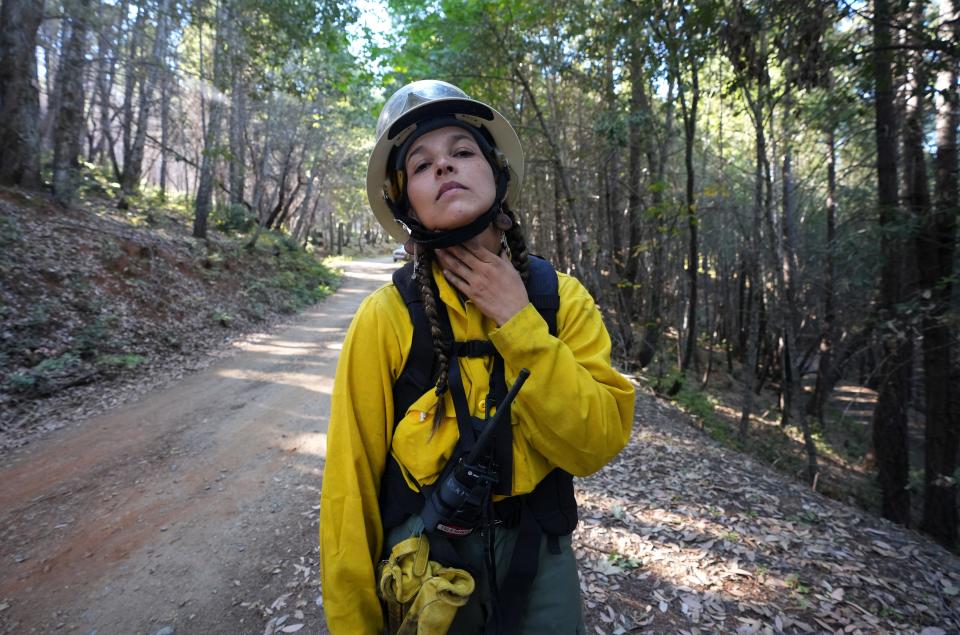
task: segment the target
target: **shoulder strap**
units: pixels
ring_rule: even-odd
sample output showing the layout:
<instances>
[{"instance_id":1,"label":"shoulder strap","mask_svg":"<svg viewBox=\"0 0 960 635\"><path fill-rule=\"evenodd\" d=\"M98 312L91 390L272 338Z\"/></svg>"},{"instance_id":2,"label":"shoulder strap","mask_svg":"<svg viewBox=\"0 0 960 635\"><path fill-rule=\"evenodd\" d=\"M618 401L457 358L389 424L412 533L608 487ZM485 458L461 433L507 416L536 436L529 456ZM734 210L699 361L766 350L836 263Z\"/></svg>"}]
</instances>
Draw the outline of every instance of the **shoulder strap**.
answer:
<instances>
[{"instance_id":1,"label":"shoulder strap","mask_svg":"<svg viewBox=\"0 0 960 635\"><path fill-rule=\"evenodd\" d=\"M559 308L558 278L555 270L549 262L538 256L531 255L528 259L529 270L530 274L527 287L529 299L547 323L551 334L557 335L557 312Z\"/></svg>"},{"instance_id":2,"label":"shoulder strap","mask_svg":"<svg viewBox=\"0 0 960 635\"><path fill-rule=\"evenodd\" d=\"M434 384L437 372L429 321L426 315L418 284L414 276L414 262L409 262L394 272L392 279L408 310L413 327L412 340L405 365L393 387L394 401L394 424L398 423L410 406ZM444 326L448 333L450 328L446 319ZM447 318L444 311L442 318Z\"/></svg>"}]
</instances>

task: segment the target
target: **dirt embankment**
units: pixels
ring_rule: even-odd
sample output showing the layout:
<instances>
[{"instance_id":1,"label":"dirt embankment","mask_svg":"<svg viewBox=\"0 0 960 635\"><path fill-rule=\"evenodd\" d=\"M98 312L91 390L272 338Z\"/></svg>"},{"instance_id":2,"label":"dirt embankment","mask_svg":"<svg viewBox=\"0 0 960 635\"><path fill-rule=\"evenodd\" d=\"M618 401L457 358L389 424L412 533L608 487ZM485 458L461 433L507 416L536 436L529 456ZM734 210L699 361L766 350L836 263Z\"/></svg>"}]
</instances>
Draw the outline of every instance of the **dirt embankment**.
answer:
<instances>
[{"instance_id":1,"label":"dirt embankment","mask_svg":"<svg viewBox=\"0 0 960 635\"><path fill-rule=\"evenodd\" d=\"M264 234L255 249L244 249L244 239L211 228L206 241L192 238L188 211L169 203L118 210L112 202L91 195L72 208L59 207L42 194L0 188L0 449L22 445L32 436L109 409L132 394L142 394L205 363L207 355L243 334L263 329L330 293L337 277L312 257L277 235Z\"/></svg>"}]
</instances>

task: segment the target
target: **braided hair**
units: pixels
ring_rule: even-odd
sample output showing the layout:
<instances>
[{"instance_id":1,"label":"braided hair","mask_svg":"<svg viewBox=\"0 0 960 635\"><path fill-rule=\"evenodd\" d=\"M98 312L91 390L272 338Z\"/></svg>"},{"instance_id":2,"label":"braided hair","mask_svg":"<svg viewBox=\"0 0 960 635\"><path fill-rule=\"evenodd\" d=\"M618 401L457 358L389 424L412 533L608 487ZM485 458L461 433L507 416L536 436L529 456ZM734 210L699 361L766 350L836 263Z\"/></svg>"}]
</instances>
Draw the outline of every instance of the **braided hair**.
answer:
<instances>
[{"instance_id":1,"label":"braided hair","mask_svg":"<svg viewBox=\"0 0 960 635\"><path fill-rule=\"evenodd\" d=\"M505 232L505 236L510 255L511 261L514 267L519 273L525 284L529 283L529 271L528 252L525 239L517 218L513 211L511 211L505 201L501 206L501 211L509 217L512 222L511 227Z\"/></svg>"},{"instance_id":2,"label":"braided hair","mask_svg":"<svg viewBox=\"0 0 960 635\"><path fill-rule=\"evenodd\" d=\"M431 432L431 438L438 430L444 416L445 405L444 396L448 388L447 382L450 360L450 348L453 344L445 339L441 325L439 311L446 310L435 295L432 280L432 265L434 254L432 249L423 249L418 251L417 259L415 264L416 278L426 314L430 325L434 354L438 364L438 372L435 388L435 393L438 399ZM528 251L523 233L515 215L504 202L500 210L512 220L512 226L504 233L510 254L511 262L526 285L529 279Z\"/></svg>"}]
</instances>

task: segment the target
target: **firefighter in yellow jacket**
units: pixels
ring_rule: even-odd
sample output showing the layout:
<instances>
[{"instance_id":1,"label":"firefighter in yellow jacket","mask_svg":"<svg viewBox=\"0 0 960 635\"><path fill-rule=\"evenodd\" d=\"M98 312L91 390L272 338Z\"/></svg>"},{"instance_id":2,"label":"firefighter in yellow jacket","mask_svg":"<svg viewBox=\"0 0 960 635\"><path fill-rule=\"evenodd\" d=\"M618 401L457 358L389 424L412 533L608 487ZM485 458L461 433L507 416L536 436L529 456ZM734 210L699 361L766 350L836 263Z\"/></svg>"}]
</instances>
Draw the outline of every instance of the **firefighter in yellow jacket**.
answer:
<instances>
[{"instance_id":1,"label":"firefighter in yellow jacket","mask_svg":"<svg viewBox=\"0 0 960 635\"><path fill-rule=\"evenodd\" d=\"M372 635L383 633L584 633L577 568L569 537L576 520L570 477L595 473L623 448L631 432L634 389L610 364L610 340L593 299L576 279L563 275L528 254L514 210L523 173L523 153L514 129L498 112L448 83L429 80L409 84L390 97L381 114L367 176L368 201L381 225L415 254L415 261L362 303L346 337L335 379L320 511L322 589L328 627L333 635ZM496 425L496 449L473 453L484 458L454 473L487 424ZM473 479L470 498L445 507L440 491L448 484L462 494L451 474ZM495 417L506 388L516 383L522 368L530 374L503 417Z\"/></svg>"}]
</instances>

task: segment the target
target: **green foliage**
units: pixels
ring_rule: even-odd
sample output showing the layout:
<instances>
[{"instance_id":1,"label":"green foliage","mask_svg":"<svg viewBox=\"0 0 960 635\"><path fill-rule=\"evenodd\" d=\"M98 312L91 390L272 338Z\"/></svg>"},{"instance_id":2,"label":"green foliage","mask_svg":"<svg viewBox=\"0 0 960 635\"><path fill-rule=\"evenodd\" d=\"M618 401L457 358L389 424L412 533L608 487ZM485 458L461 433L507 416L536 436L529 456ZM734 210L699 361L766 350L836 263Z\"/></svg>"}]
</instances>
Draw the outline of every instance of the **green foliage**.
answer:
<instances>
[{"instance_id":1,"label":"green foliage","mask_svg":"<svg viewBox=\"0 0 960 635\"><path fill-rule=\"evenodd\" d=\"M724 444L739 448L739 441L733 437L728 426L715 412L716 400L707 393L691 386L686 377L677 369L673 369L664 377L663 384L669 386L679 383L680 389L673 398L680 408L698 419L703 429L714 439Z\"/></svg>"},{"instance_id":2,"label":"green foliage","mask_svg":"<svg viewBox=\"0 0 960 635\"><path fill-rule=\"evenodd\" d=\"M15 244L21 240L22 234L14 218L0 215L0 248L9 249ZM3 252L0 252L0 257L2 257Z\"/></svg>"},{"instance_id":3,"label":"green foliage","mask_svg":"<svg viewBox=\"0 0 960 635\"><path fill-rule=\"evenodd\" d=\"M136 354L113 354L96 357L95 363L98 367L115 370L132 369L149 361L147 357Z\"/></svg>"},{"instance_id":4,"label":"green foliage","mask_svg":"<svg viewBox=\"0 0 960 635\"><path fill-rule=\"evenodd\" d=\"M78 195L82 198L86 196L94 195L102 197L116 197L120 192L120 183L115 180L112 170L104 165L86 162L81 162L81 181L78 187Z\"/></svg>"},{"instance_id":5,"label":"green foliage","mask_svg":"<svg viewBox=\"0 0 960 635\"><path fill-rule=\"evenodd\" d=\"M210 316L212 321L224 328L229 328L234 320L233 316L226 312L219 310L212 310Z\"/></svg>"},{"instance_id":6,"label":"green foliage","mask_svg":"<svg viewBox=\"0 0 960 635\"><path fill-rule=\"evenodd\" d=\"M632 556L621 554L617 552L610 552L607 557L608 561L613 565L621 569L628 570L639 568L642 564L642 561Z\"/></svg>"},{"instance_id":7,"label":"green foliage","mask_svg":"<svg viewBox=\"0 0 960 635\"><path fill-rule=\"evenodd\" d=\"M921 468L909 469L909 475L907 489L916 494L924 492L925 482L925 471Z\"/></svg>"},{"instance_id":8,"label":"green foliage","mask_svg":"<svg viewBox=\"0 0 960 635\"><path fill-rule=\"evenodd\" d=\"M45 359L31 369L11 374L4 383L4 388L15 393L37 393L41 394L49 392L58 377L65 376L77 371L82 365L82 361L75 355L69 352L58 356Z\"/></svg>"},{"instance_id":9,"label":"green foliage","mask_svg":"<svg viewBox=\"0 0 960 635\"><path fill-rule=\"evenodd\" d=\"M101 351L106 348L114 337L119 320L117 316L108 313L97 317L93 322L82 327L75 333L73 350L84 359L93 359Z\"/></svg>"},{"instance_id":10,"label":"green foliage","mask_svg":"<svg viewBox=\"0 0 960 635\"><path fill-rule=\"evenodd\" d=\"M37 378L31 373L16 372L10 375L4 383L4 387L11 392L16 393L26 393L31 391L36 386Z\"/></svg>"},{"instance_id":11,"label":"green foliage","mask_svg":"<svg viewBox=\"0 0 960 635\"><path fill-rule=\"evenodd\" d=\"M810 589L809 585L802 582L798 575L794 574L790 574L785 580L787 587L802 595L810 594Z\"/></svg>"},{"instance_id":12,"label":"green foliage","mask_svg":"<svg viewBox=\"0 0 960 635\"><path fill-rule=\"evenodd\" d=\"M788 517L788 520L801 523L816 525L822 524L823 520L817 513L811 510L804 510L804 511L793 516Z\"/></svg>"},{"instance_id":13,"label":"green foliage","mask_svg":"<svg viewBox=\"0 0 960 635\"><path fill-rule=\"evenodd\" d=\"M244 312L256 321L264 319L268 306L277 306L282 313L289 314L325 298L339 286L339 275L327 261L321 262L312 254L304 250L289 237L272 232L265 232L256 247L258 252L273 258L274 273L268 277L251 279L245 286L242 292L247 299Z\"/></svg>"},{"instance_id":14,"label":"green foliage","mask_svg":"<svg viewBox=\"0 0 960 635\"><path fill-rule=\"evenodd\" d=\"M250 319L256 322L260 322L266 319L269 310L268 309L267 305L257 301L253 301L244 306L243 313Z\"/></svg>"},{"instance_id":15,"label":"green foliage","mask_svg":"<svg viewBox=\"0 0 960 635\"><path fill-rule=\"evenodd\" d=\"M45 359L30 371L36 375L47 375L61 371L68 367L77 365L80 361L76 356L70 353L66 353L57 357Z\"/></svg>"},{"instance_id":16,"label":"green foliage","mask_svg":"<svg viewBox=\"0 0 960 635\"><path fill-rule=\"evenodd\" d=\"M252 230L257 220L256 215L244 206L239 204L231 204L226 206L219 206L214 209L211 215L210 220L211 224L221 231L226 232L235 232L246 233Z\"/></svg>"}]
</instances>

